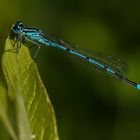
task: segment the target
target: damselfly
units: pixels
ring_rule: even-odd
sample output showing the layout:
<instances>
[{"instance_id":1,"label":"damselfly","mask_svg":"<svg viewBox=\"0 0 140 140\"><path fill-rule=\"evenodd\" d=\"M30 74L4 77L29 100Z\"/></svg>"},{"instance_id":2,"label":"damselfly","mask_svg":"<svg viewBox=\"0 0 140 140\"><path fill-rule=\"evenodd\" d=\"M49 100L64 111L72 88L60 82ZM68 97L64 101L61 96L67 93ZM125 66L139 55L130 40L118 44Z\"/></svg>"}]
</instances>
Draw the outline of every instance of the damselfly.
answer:
<instances>
[{"instance_id":1,"label":"damselfly","mask_svg":"<svg viewBox=\"0 0 140 140\"><path fill-rule=\"evenodd\" d=\"M67 43L60 39L55 38L49 35L44 35L42 31L38 29L25 27L23 23L19 21L15 23L12 28L12 31L16 37L16 40L21 44L16 47L16 51L18 52L18 50L21 46L22 41L23 37L26 41L27 40L37 46L38 48L34 56L36 58L40 49L41 45L46 46L54 47L62 50L78 57L91 64L112 76L134 87L139 90L140 90L140 84L138 84L134 82L131 81L125 77L126 65L121 59L116 59L112 57L101 58L100 56L94 54L89 53L83 49L77 48Z\"/></svg>"}]
</instances>

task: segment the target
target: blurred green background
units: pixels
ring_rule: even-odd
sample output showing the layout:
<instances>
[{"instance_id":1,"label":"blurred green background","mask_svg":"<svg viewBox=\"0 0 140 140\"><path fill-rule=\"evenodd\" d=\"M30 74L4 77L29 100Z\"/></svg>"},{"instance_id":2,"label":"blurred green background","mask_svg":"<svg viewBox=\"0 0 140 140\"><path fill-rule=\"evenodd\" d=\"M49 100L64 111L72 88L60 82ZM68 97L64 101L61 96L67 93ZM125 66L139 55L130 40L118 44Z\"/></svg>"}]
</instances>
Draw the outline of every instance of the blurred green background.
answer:
<instances>
[{"instance_id":1,"label":"blurred green background","mask_svg":"<svg viewBox=\"0 0 140 140\"><path fill-rule=\"evenodd\" d=\"M133 88L116 80L93 71L70 56L62 51L54 49L47 47L49 48L42 48L37 59L37 65L43 81L47 89L54 107L55 109L59 133L61 140L101 140L105 139L110 140L140 140L140 92ZM134 81L140 81L139 70L140 72L140 15L140 1L137 0L133 1L109 0L100 0L96 1L90 0L14 0L0 0L0 54L2 57L3 48L6 38L12 25L18 20L23 21L27 26L41 29L45 32L73 43L86 48L91 48L102 53L123 58L129 63L129 69L128 78ZM3 79L2 69L0 71L0 78ZM0 127L1 134L2 133L3 127Z\"/></svg>"}]
</instances>

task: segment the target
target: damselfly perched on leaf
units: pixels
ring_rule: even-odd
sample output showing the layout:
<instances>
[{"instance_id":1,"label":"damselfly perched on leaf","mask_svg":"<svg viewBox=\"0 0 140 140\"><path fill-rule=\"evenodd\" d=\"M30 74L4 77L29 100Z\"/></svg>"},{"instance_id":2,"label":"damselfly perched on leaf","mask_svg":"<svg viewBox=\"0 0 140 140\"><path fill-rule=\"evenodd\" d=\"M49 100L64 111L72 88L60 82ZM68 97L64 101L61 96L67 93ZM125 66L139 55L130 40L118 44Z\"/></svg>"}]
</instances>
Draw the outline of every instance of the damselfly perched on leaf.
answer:
<instances>
[{"instance_id":1,"label":"damselfly perched on leaf","mask_svg":"<svg viewBox=\"0 0 140 140\"><path fill-rule=\"evenodd\" d=\"M19 42L19 46L18 44L16 48L17 53L18 51L21 46L21 45L23 38L34 44L34 46L37 46L38 48L34 56L34 58L36 58L41 47L41 46L54 47L63 50L63 51L76 56L96 67L118 79L134 87L139 90L140 90L140 84L138 84L134 82L131 81L125 77L125 73L127 69L127 64L123 61L120 59L116 59L112 57L106 56L108 57L100 57L99 55L92 53L90 53L85 50L78 47L76 47L67 43L60 39L58 39L49 35L45 35L42 31L36 28L31 28L25 27L23 23L19 21L15 23L12 28L12 31L16 37L17 42Z\"/></svg>"}]
</instances>

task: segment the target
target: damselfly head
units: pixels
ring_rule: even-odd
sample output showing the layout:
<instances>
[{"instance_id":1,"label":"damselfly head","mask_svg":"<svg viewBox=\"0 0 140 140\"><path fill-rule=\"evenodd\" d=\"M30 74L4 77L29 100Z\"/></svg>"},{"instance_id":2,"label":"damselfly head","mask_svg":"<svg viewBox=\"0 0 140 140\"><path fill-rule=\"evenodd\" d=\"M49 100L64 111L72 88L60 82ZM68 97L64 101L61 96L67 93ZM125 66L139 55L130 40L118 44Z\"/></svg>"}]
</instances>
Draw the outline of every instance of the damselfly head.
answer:
<instances>
[{"instance_id":1,"label":"damselfly head","mask_svg":"<svg viewBox=\"0 0 140 140\"><path fill-rule=\"evenodd\" d=\"M20 21L19 21L15 23L12 28L12 31L17 34L21 34L24 28L24 26L22 22Z\"/></svg>"}]
</instances>

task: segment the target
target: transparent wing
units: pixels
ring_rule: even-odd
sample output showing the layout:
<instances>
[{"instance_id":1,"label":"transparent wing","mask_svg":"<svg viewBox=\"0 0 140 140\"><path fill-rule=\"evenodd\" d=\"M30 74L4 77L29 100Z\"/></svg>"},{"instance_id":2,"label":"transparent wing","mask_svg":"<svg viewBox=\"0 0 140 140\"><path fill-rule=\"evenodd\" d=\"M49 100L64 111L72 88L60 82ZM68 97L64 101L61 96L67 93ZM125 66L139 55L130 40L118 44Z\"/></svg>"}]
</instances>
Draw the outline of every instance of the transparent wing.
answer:
<instances>
[{"instance_id":1,"label":"transparent wing","mask_svg":"<svg viewBox=\"0 0 140 140\"><path fill-rule=\"evenodd\" d=\"M120 58L110 57L112 56L106 56L102 54L92 50L91 49L83 48L70 44L72 43L67 43L60 39L58 39L50 35L45 35L44 37L51 41L63 46L72 50L78 51L77 52L82 54L90 58L95 60L100 63L106 65L108 67L109 67L118 72L122 75L125 76L128 70L128 66L126 62ZM92 67L91 65L90 67ZM94 67L96 67L95 65Z\"/></svg>"},{"instance_id":2,"label":"transparent wing","mask_svg":"<svg viewBox=\"0 0 140 140\"><path fill-rule=\"evenodd\" d=\"M93 59L94 59L101 63L106 65L106 66L110 67L116 71L120 73L120 74L125 76L127 74L128 70L128 64L123 60L121 58L109 56L106 56L98 52L88 49L80 48L81 47L76 47L77 50L82 53Z\"/></svg>"}]
</instances>

